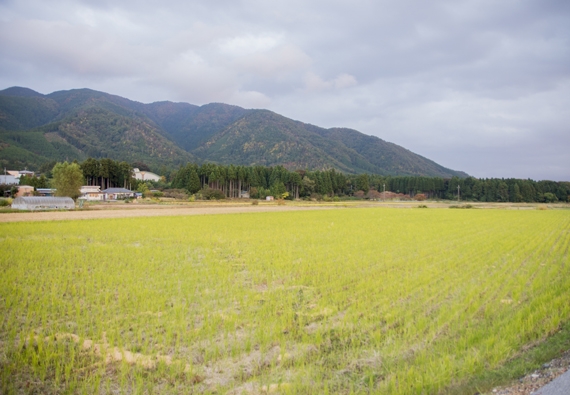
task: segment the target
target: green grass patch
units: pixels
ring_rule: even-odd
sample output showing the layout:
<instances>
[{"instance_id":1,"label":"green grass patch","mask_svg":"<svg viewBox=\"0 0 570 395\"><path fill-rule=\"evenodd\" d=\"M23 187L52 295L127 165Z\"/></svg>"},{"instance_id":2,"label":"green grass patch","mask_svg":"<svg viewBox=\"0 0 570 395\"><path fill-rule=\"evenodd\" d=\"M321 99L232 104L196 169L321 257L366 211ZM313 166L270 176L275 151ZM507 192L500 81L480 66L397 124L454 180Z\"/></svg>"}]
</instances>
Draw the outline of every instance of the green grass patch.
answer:
<instances>
[{"instance_id":1,"label":"green grass patch","mask_svg":"<svg viewBox=\"0 0 570 395\"><path fill-rule=\"evenodd\" d=\"M570 350L570 323L566 322L559 331L533 347L529 348L496 369L485 371L483 373L468 380L464 383L452 386L445 392L449 394L484 393L490 392L495 387L509 385L530 372L540 368L544 364L558 357L563 353Z\"/></svg>"}]
</instances>

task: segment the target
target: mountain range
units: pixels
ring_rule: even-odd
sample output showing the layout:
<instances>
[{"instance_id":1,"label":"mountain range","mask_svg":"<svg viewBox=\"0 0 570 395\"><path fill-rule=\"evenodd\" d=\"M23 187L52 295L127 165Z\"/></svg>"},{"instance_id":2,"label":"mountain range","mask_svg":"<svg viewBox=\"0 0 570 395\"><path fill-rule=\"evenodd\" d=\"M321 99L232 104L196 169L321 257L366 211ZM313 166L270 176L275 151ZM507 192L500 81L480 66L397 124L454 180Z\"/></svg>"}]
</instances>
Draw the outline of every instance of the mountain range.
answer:
<instances>
[{"instance_id":1,"label":"mountain range","mask_svg":"<svg viewBox=\"0 0 570 395\"><path fill-rule=\"evenodd\" d=\"M393 143L346 128L322 128L290 119L270 111L261 109L245 109L227 104L215 103L199 106L186 103L160 102L145 104L102 92L86 89L59 91L44 95L28 88L14 87L0 91L0 163L3 167L36 169L46 162L106 157L131 163L145 163L152 169L175 168L188 162L213 162L222 164L274 166L282 165L289 169L324 169L333 168L346 173L374 173L384 175L404 175L448 177L467 177L466 173L449 169Z\"/></svg>"}]
</instances>

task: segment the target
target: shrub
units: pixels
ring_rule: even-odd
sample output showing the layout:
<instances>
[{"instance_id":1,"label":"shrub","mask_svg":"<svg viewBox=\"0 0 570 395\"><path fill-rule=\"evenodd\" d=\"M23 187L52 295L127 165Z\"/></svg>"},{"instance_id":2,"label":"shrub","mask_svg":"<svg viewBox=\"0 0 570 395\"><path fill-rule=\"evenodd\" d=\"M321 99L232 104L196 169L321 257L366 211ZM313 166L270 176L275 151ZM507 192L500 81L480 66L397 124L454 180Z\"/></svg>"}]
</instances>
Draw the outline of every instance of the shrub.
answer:
<instances>
[{"instance_id":1,"label":"shrub","mask_svg":"<svg viewBox=\"0 0 570 395\"><path fill-rule=\"evenodd\" d=\"M418 205L418 208L428 208L428 206L426 205Z\"/></svg>"},{"instance_id":2,"label":"shrub","mask_svg":"<svg viewBox=\"0 0 570 395\"><path fill-rule=\"evenodd\" d=\"M6 207L11 205L12 203L12 199L8 198L6 199L0 199L0 207Z\"/></svg>"},{"instance_id":3,"label":"shrub","mask_svg":"<svg viewBox=\"0 0 570 395\"><path fill-rule=\"evenodd\" d=\"M284 204L285 206L285 202L284 199L277 199L277 205L283 206Z\"/></svg>"},{"instance_id":4,"label":"shrub","mask_svg":"<svg viewBox=\"0 0 570 395\"><path fill-rule=\"evenodd\" d=\"M221 200L226 198L225 194L220 190L219 189L205 188L198 192L198 194L202 196L202 199L209 200Z\"/></svg>"},{"instance_id":5,"label":"shrub","mask_svg":"<svg viewBox=\"0 0 570 395\"><path fill-rule=\"evenodd\" d=\"M313 201L321 201L322 199L322 195L321 195L317 193L311 193L310 198Z\"/></svg>"},{"instance_id":6,"label":"shrub","mask_svg":"<svg viewBox=\"0 0 570 395\"><path fill-rule=\"evenodd\" d=\"M364 191L360 190L354 193L354 197L359 199L363 199L365 195Z\"/></svg>"},{"instance_id":7,"label":"shrub","mask_svg":"<svg viewBox=\"0 0 570 395\"><path fill-rule=\"evenodd\" d=\"M421 193L414 195L414 199L418 201L423 201L427 199L425 198L427 198L425 194Z\"/></svg>"},{"instance_id":8,"label":"shrub","mask_svg":"<svg viewBox=\"0 0 570 395\"><path fill-rule=\"evenodd\" d=\"M375 190L371 189L371 191L370 189L366 195L366 198L372 200L380 200L382 196L383 195L379 192Z\"/></svg>"},{"instance_id":9,"label":"shrub","mask_svg":"<svg viewBox=\"0 0 570 395\"><path fill-rule=\"evenodd\" d=\"M557 202L558 200L557 196L552 193L548 192L542 195L542 199L539 200L549 203Z\"/></svg>"},{"instance_id":10,"label":"shrub","mask_svg":"<svg viewBox=\"0 0 570 395\"><path fill-rule=\"evenodd\" d=\"M259 203L259 201L257 200L253 200L252 203L252 205L258 205Z\"/></svg>"},{"instance_id":11,"label":"shrub","mask_svg":"<svg viewBox=\"0 0 570 395\"><path fill-rule=\"evenodd\" d=\"M165 197L169 198L173 198L177 200L187 200L188 198L188 194L186 190L184 189L167 189L163 191Z\"/></svg>"}]
</instances>

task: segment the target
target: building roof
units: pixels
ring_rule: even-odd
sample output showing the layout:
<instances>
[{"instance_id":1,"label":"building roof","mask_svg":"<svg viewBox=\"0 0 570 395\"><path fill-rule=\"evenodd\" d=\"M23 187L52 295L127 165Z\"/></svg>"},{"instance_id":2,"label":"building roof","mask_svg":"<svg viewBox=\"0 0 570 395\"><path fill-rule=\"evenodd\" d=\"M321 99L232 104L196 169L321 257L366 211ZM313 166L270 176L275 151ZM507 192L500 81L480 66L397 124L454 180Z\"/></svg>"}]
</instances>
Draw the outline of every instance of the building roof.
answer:
<instances>
[{"instance_id":1,"label":"building roof","mask_svg":"<svg viewBox=\"0 0 570 395\"><path fill-rule=\"evenodd\" d=\"M12 204L12 208L19 209L28 209L32 210L37 209L63 208L74 209L75 205L74 201L69 197L42 197L34 196L32 197L18 197L13 200Z\"/></svg>"},{"instance_id":2,"label":"building roof","mask_svg":"<svg viewBox=\"0 0 570 395\"><path fill-rule=\"evenodd\" d=\"M123 188L108 188L102 191L101 192L109 194L116 194L118 193L129 194L133 193L133 191Z\"/></svg>"},{"instance_id":3,"label":"building roof","mask_svg":"<svg viewBox=\"0 0 570 395\"><path fill-rule=\"evenodd\" d=\"M29 197L19 197L15 199L14 198L14 202L19 201L32 204L54 203L63 202L72 202L73 204L73 200L69 197L52 197L33 196Z\"/></svg>"},{"instance_id":4,"label":"building roof","mask_svg":"<svg viewBox=\"0 0 570 395\"><path fill-rule=\"evenodd\" d=\"M97 185L93 186L81 186L80 191L82 193L92 193L96 192L97 193L101 193L100 189L101 187Z\"/></svg>"}]
</instances>

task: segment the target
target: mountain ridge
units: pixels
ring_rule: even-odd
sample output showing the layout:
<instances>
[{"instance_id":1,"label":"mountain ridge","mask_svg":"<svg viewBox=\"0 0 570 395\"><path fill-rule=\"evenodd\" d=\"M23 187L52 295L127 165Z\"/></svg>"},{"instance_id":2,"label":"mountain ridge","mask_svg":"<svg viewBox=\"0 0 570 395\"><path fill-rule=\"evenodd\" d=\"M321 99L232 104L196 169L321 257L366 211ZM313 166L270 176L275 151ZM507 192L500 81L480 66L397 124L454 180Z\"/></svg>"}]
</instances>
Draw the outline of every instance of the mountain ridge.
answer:
<instances>
[{"instance_id":1,"label":"mountain ridge","mask_svg":"<svg viewBox=\"0 0 570 395\"><path fill-rule=\"evenodd\" d=\"M346 128L324 128L294 120L266 109L248 109L221 103L211 103L199 106L188 103L162 101L145 104L118 96L85 88L58 91L45 95L28 88L12 87L0 91L0 163L4 166L39 166L40 162L108 157L112 159L146 163L155 170L162 167L175 168L187 162L215 162L223 164L260 165L270 166L282 165L290 169L322 169L333 168L346 173L373 173L385 175L414 175L448 177L467 177L466 173L449 169L393 143Z\"/></svg>"}]
</instances>

